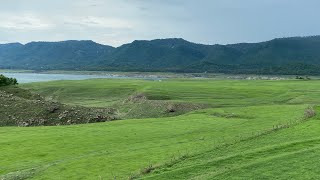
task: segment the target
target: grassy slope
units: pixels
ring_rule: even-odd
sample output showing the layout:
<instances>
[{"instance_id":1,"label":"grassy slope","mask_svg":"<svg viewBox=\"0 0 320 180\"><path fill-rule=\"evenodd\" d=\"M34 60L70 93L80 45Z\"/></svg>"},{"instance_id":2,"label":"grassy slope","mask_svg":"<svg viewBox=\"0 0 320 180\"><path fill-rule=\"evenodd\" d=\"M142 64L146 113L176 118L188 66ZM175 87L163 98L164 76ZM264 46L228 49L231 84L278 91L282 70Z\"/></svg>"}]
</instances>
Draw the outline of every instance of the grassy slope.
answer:
<instances>
[{"instance_id":1,"label":"grassy slope","mask_svg":"<svg viewBox=\"0 0 320 180\"><path fill-rule=\"evenodd\" d=\"M223 146L201 154L183 160L175 164L166 165L141 179L276 179L320 179L320 162L318 161L320 150L320 139L319 135L320 125L320 117L319 115L311 120L293 127L276 131L270 134L239 142L229 146Z\"/></svg>"},{"instance_id":2,"label":"grassy slope","mask_svg":"<svg viewBox=\"0 0 320 180\"><path fill-rule=\"evenodd\" d=\"M141 88L141 83L138 81L116 80L109 80L113 83L100 79L102 80L94 80L72 81L57 81L45 83L38 83L24 84L20 86L24 87L29 88L50 99L54 99L60 102L69 104L73 105L94 106L104 106L109 105L120 100L123 100Z\"/></svg>"},{"instance_id":3,"label":"grassy slope","mask_svg":"<svg viewBox=\"0 0 320 180\"><path fill-rule=\"evenodd\" d=\"M274 81L260 80L256 81L242 80L223 80L201 79L191 80L193 79L180 79L157 81L142 80L94 79L96 80L72 81L60 81L44 83L36 83L26 84L21 87L23 87L39 93L47 98L57 100L72 105L76 105L102 107L110 106L119 110L118 117L122 119L135 118L162 117L172 116L182 114L193 110L210 107L228 107L251 106L277 104L319 104L320 100L319 92L320 84L318 80L306 81L289 80L283 81ZM128 102L127 99L131 94L142 94L148 97L146 101ZM173 105L176 111L173 113L168 113L167 108Z\"/></svg>"},{"instance_id":4,"label":"grassy slope","mask_svg":"<svg viewBox=\"0 0 320 180\"><path fill-rule=\"evenodd\" d=\"M57 102L47 101L40 96L29 91L15 86L4 86L0 88L0 126L29 126L52 125L65 125L85 123L102 122L113 120L117 119L117 113L115 109L109 108L96 108L84 107L80 106L74 107L62 104Z\"/></svg>"},{"instance_id":5,"label":"grassy slope","mask_svg":"<svg viewBox=\"0 0 320 180\"><path fill-rule=\"evenodd\" d=\"M214 107L239 106L270 104L315 104L320 102L320 98L318 94L320 91L320 84L318 80L306 81L289 80L283 81L265 81L261 80L257 81L241 80L193 80L187 79L155 81L135 80L95 79L97 80L71 81L59 81L44 83L34 83L21 85L22 87L30 89L39 93L45 97L58 100L64 103L75 105L94 106L105 106L121 102L129 96L135 93L145 93L150 100L167 100L184 102L201 103L209 104Z\"/></svg>"},{"instance_id":6,"label":"grassy slope","mask_svg":"<svg viewBox=\"0 0 320 180\"><path fill-rule=\"evenodd\" d=\"M304 105L297 106L269 106L234 108L203 110L172 118L164 118L124 121L117 121L106 123L83 125L48 127L36 127L26 128L6 127L0 128L1 137L0 142L0 174L10 176L30 176L36 179L46 179L54 177L56 179L95 179L100 177L109 179L115 176L121 178L128 177L131 172L136 172L140 169L150 164L162 163L168 160L174 155L187 152L190 154L202 152L209 150L216 144L224 142L232 142L242 137L250 136L254 133L272 128L276 124L298 119L303 115ZM222 116L229 113L234 113L233 117Z\"/></svg>"},{"instance_id":7,"label":"grassy slope","mask_svg":"<svg viewBox=\"0 0 320 180\"><path fill-rule=\"evenodd\" d=\"M194 110L200 109L208 106L203 104L183 102L173 102L158 100L151 100L145 99L144 90L149 87L149 86L160 82L141 80L105 80L101 79L99 80L69 81L59 81L44 83L23 84L22 87L26 88L41 94L43 96L48 100L54 100L71 105L77 105L89 107L107 107L116 108L118 111L118 116L120 119L137 118L160 117L176 116ZM174 112L168 112L169 107L174 107ZM141 94L142 98L135 98L135 96L139 97Z\"/></svg>"},{"instance_id":8,"label":"grassy slope","mask_svg":"<svg viewBox=\"0 0 320 180\"><path fill-rule=\"evenodd\" d=\"M60 100L65 103L89 106L103 106L121 103L129 96L136 93L144 93L149 99L158 100L165 99L171 101L208 104L213 107L220 107L222 108L200 110L188 114L170 118L145 119L130 121L118 121L109 123L56 127L16 128L0 128L0 133L4 138L0 139L0 158L0 174L12 176L30 176L35 179L60 178L65 179L70 178L85 179L96 178L109 179L115 176L122 178L130 176L130 172L138 173L140 168L146 167L150 164L161 164L169 160L173 154L177 156L182 153L197 154L209 151L216 145L225 142L231 142L253 135L257 132L272 128L276 124L283 123L300 118L303 114L307 104L319 104L320 99L319 92L320 83L316 81L244 81L228 80L224 81L200 80L183 80L150 81L136 80L96 80L74 81L61 81L45 83L37 83L22 85L26 88L32 89L49 98L53 94L51 98Z\"/></svg>"}]
</instances>

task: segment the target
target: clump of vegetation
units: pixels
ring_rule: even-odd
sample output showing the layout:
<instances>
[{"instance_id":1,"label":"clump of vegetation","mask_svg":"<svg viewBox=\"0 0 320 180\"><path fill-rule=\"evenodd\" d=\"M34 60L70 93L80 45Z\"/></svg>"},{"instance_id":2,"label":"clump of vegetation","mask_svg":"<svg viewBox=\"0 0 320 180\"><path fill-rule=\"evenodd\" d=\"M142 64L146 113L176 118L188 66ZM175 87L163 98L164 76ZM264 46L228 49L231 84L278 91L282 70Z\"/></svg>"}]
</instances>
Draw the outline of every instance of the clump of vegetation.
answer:
<instances>
[{"instance_id":1,"label":"clump of vegetation","mask_svg":"<svg viewBox=\"0 0 320 180\"><path fill-rule=\"evenodd\" d=\"M255 117L249 117L251 116L237 114L233 113L226 113L228 112L223 113L219 112L215 112L211 115L213 116L222 118L231 119L252 119Z\"/></svg>"},{"instance_id":2,"label":"clump of vegetation","mask_svg":"<svg viewBox=\"0 0 320 180\"><path fill-rule=\"evenodd\" d=\"M148 174L149 173L156 168L151 164L150 165L146 167L141 169L140 172L142 175Z\"/></svg>"},{"instance_id":3,"label":"clump of vegetation","mask_svg":"<svg viewBox=\"0 0 320 180\"><path fill-rule=\"evenodd\" d=\"M296 79L303 80L310 80L312 79L308 76L304 77L300 76L296 76L295 80Z\"/></svg>"},{"instance_id":4,"label":"clump of vegetation","mask_svg":"<svg viewBox=\"0 0 320 180\"><path fill-rule=\"evenodd\" d=\"M18 84L17 79L15 78L10 78L5 76L1 74L0 75L0 86L16 85Z\"/></svg>"},{"instance_id":5,"label":"clump of vegetation","mask_svg":"<svg viewBox=\"0 0 320 180\"><path fill-rule=\"evenodd\" d=\"M314 117L316 114L316 112L313 107L309 106L311 107L307 107L309 108L305 109L304 116L307 120L308 119Z\"/></svg>"}]
</instances>

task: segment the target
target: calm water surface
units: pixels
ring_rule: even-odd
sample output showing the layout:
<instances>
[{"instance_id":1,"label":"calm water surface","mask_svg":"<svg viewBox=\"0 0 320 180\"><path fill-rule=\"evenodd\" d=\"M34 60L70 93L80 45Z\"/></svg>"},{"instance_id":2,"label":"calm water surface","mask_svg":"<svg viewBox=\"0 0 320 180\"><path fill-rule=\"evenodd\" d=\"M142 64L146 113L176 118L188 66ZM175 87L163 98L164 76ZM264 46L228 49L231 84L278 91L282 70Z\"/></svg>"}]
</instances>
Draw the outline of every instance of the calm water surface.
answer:
<instances>
[{"instance_id":1,"label":"calm water surface","mask_svg":"<svg viewBox=\"0 0 320 180\"><path fill-rule=\"evenodd\" d=\"M115 78L128 79L132 78L133 79L145 79L156 80L159 78L143 77L144 76L138 77L121 76L117 75L87 75L67 74L47 74L29 73L0 73L8 77L12 77L17 79L19 83L41 82L49 81L62 80L83 80L87 79L104 78Z\"/></svg>"}]
</instances>

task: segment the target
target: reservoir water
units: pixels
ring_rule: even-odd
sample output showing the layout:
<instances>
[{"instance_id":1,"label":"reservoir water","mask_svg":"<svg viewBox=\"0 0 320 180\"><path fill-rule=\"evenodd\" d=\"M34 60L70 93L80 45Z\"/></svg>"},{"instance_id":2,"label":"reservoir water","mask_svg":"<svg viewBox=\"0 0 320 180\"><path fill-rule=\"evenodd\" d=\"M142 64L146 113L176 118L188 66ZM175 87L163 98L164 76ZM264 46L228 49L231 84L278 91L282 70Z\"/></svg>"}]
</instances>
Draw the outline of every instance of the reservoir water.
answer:
<instances>
[{"instance_id":1,"label":"reservoir water","mask_svg":"<svg viewBox=\"0 0 320 180\"><path fill-rule=\"evenodd\" d=\"M76 74L50 74L32 73L0 73L8 77L16 78L18 81L18 83L22 83L41 82L49 81L62 80L83 80L87 79L106 78L111 78L116 79L114 78L123 79L143 79L156 80L160 79L156 77L134 76L134 77L119 75L105 74L107 75L96 75Z\"/></svg>"}]
</instances>

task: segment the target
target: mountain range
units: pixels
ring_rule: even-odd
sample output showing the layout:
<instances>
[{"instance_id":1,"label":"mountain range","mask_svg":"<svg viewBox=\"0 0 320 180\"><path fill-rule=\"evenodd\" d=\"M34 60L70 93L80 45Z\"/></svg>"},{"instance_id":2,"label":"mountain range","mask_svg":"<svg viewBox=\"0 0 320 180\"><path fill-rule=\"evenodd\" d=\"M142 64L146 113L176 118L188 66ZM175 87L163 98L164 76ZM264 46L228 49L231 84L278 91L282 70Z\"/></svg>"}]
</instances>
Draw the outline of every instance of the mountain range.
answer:
<instances>
[{"instance_id":1,"label":"mountain range","mask_svg":"<svg viewBox=\"0 0 320 180\"><path fill-rule=\"evenodd\" d=\"M33 42L25 44L18 43L0 44L0 68L5 69L57 70L101 70L124 71L155 71L178 72L195 72L225 73L282 74L311 75L320 75L320 36L280 38L258 43L245 43L222 45L208 45L192 43L180 38L161 39L151 40L137 40L116 48L111 46L99 44L89 40L83 41L77 41L73 40L58 42Z\"/></svg>"}]
</instances>

